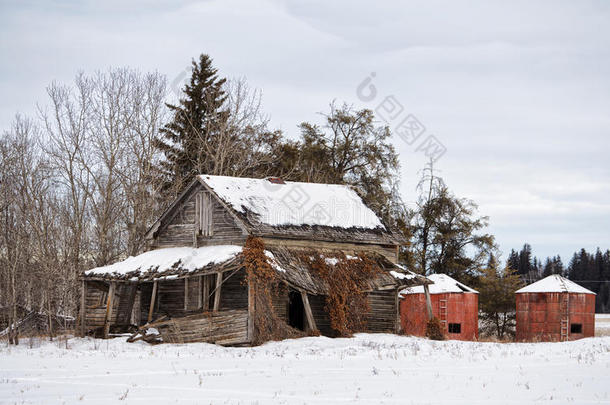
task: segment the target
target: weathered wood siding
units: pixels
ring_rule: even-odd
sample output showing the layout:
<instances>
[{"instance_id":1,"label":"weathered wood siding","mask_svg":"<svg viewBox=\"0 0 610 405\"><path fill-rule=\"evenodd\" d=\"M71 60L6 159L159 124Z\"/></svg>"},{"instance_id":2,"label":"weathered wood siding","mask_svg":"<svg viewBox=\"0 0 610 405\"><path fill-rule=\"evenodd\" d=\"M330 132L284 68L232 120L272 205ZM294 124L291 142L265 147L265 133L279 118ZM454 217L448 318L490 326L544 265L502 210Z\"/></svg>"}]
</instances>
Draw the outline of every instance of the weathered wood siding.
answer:
<instances>
[{"instance_id":1,"label":"weathered wood siding","mask_svg":"<svg viewBox=\"0 0 610 405\"><path fill-rule=\"evenodd\" d=\"M86 307L86 318L85 329L90 330L104 326L109 286L107 282L89 282L85 283L86 287L85 303ZM110 320L110 325L119 325L126 326L131 324L133 304L135 300L136 286L130 283L117 283Z\"/></svg>"},{"instance_id":2,"label":"weathered wood siding","mask_svg":"<svg viewBox=\"0 0 610 405\"><path fill-rule=\"evenodd\" d=\"M220 310L244 309L248 309L248 291L245 279L245 269L241 269L232 275L230 274L233 272L225 272L223 276L223 282L221 290L220 306Z\"/></svg>"},{"instance_id":3,"label":"weathered wood siding","mask_svg":"<svg viewBox=\"0 0 610 405\"><path fill-rule=\"evenodd\" d=\"M315 241L315 235L311 235L311 240L304 240L277 238L272 238L268 237L262 238L266 246L272 247L277 246L291 249L314 250L319 251L330 250L328 251L336 250L343 251L344 253L353 255L362 252L367 252L376 253L382 255L394 263L398 261L397 254L397 250L396 245L362 244L337 242Z\"/></svg>"},{"instance_id":4,"label":"weathered wood siding","mask_svg":"<svg viewBox=\"0 0 610 405\"><path fill-rule=\"evenodd\" d=\"M130 284L125 284L119 283L117 286L117 290L115 300L119 302L116 308L116 314L113 314L113 323L119 325L131 325L132 321L132 312L136 296L137 288L136 284L128 283Z\"/></svg>"},{"instance_id":5,"label":"weathered wood siding","mask_svg":"<svg viewBox=\"0 0 610 405\"><path fill-rule=\"evenodd\" d=\"M103 326L105 317L108 291L108 284L87 282L86 285L86 297L85 301L86 307L86 326L85 330L89 330Z\"/></svg>"},{"instance_id":6,"label":"weathered wood siding","mask_svg":"<svg viewBox=\"0 0 610 405\"><path fill-rule=\"evenodd\" d=\"M288 323L289 319L289 289L284 284L280 284L277 288L276 293L272 297L272 302L273 308L277 316L282 320Z\"/></svg>"},{"instance_id":7,"label":"weathered wood siding","mask_svg":"<svg viewBox=\"0 0 610 405\"><path fill-rule=\"evenodd\" d=\"M331 328L330 323L330 318L328 313L325 308L326 303L325 300L325 296L319 295L308 295L309 302L312 310L312 313L316 323L316 325L320 333L325 336L333 336L334 334Z\"/></svg>"},{"instance_id":8,"label":"weathered wood siding","mask_svg":"<svg viewBox=\"0 0 610 405\"><path fill-rule=\"evenodd\" d=\"M205 308L212 309L216 287L216 274L208 274L210 275L189 277L187 282L183 279L158 281L157 301L153 314L153 320L165 315L172 317L184 316L199 311L204 311L206 298L204 285L206 277L209 284L207 300L208 304ZM220 304L220 310L247 309L248 305L248 294L245 282L245 270L241 269L235 273L229 272L223 273L223 283L221 287ZM141 283L141 298L139 306L140 322L146 323L149 311L153 283ZM185 287L188 287L188 298L185 309Z\"/></svg>"},{"instance_id":9,"label":"weathered wood siding","mask_svg":"<svg viewBox=\"0 0 610 405\"><path fill-rule=\"evenodd\" d=\"M367 315L367 326L368 332L387 333L395 333L398 320L396 304L396 290L386 290L384 291L376 291L368 293L368 300L370 308L370 311Z\"/></svg>"},{"instance_id":10,"label":"weathered wood siding","mask_svg":"<svg viewBox=\"0 0 610 405\"><path fill-rule=\"evenodd\" d=\"M228 311L211 312L207 312L156 323L152 325L159 330L164 342L169 343L179 343L202 342L214 343L222 345L231 345L247 343L248 341L247 331L248 319L248 310L226 310Z\"/></svg>"},{"instance_id":11,"label":"weathered wood siding","mask_svg":"<svg viewBox=\"0 0 610 405\"><path fill-rule=\"evenodd\" d=\"M196 197L197 193L208 193L201 185L197 185L184 197L183 202L178 205L168 216L169 219L167 224L159 230L155 240L151 243L151 248L157 248L181 246L193 246L195 243L194 239L196 232ZM215 245L224 244L244 244L246 236L231 213L213 196L209 200L213 203L212 216L212 236L197 235L197 246Z\"/></svg>"}]
</instances>

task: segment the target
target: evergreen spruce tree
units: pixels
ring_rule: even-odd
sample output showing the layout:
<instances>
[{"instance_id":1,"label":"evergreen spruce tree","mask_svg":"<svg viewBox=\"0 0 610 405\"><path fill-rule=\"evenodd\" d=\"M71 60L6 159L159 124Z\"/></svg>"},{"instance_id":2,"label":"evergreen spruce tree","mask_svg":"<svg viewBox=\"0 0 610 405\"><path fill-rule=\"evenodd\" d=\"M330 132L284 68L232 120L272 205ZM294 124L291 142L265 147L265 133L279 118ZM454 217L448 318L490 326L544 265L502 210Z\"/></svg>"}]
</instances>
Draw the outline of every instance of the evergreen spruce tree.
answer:
<instances>
[{"instance_id":1,"label":"evergreen spruce tree","mask_svg":"<svg viewBox=\"0 0 610 405\"><path fill-rule=\"evenodd\" d=\"M481 319L483 320L481 332L485 335L494 335L500 339L504 339L514 334L515 320L515 291L523 286L523 282L515 270L508 267L501 269L497 267L497 260L490 256L487 268L481 270L481 276L477 281L476 286L479 292L479 300Z\"/></svg>"},{"instance_id":2,"label":"evergreen spruce tree","mask_svg":"<svg viewBox=\"0 0 610 405\"><path fill-rule=\"evenodd\" d=\"M192 72L189 82L184 86L183 96L177 105L166 104L173 115L172 120L160 130L160 137L155 141L155 146L164 153L165 159L161 164L161 170L164 182L163 190L165 194L174 195L192 181L197 174L206 173L214 174L214 163L209 154L210 145L214 145L219 133L224 130L227 124L229 115L228 110L224 109L226 98L223 88L226 79L219 77L210 57L205 54L201 54L198 61L192 60Z\"/></svg>"},{"instance_id":3,"label":"evergreen spruce tree","mask_svg":"<svg viewBox=\"0 0 610 405\"><path fill-rule=\"evenodd\" d=\"M518 252L513 249L511 249L511 251L508 257L507 262L507 267L515 271L518 271L520 263L519 254Z\"/></svg>"}]
</instances>

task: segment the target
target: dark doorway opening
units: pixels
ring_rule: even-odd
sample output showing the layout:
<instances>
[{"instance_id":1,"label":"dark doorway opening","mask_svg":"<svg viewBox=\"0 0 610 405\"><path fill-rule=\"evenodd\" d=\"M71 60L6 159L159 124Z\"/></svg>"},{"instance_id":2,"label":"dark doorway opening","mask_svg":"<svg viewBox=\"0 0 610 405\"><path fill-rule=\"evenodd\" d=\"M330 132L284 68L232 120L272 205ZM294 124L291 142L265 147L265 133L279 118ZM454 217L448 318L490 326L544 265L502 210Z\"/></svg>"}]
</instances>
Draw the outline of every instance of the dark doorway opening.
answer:
<instances>
[{"instance_id":1,"label":"dark doorway opening","mask_svg":"<svg viewBox=\"0 0 610 405\"><path fill-rule=\"evenodd\" d=\"M581 334L582 332L582 324L571 324L570 333L575 334Z\"/></svg>"},{"instance_id":2,"label":"dark doorway opening","mask_svg":"<svg viewBox=\"0 0 610 405\"><path fill-rule=\"evenodd\" d=\"M289 306L288 310L289 324L290 326L300 330L304 330L304 307L300 292L294 291L289 291Z\"/></svg>"}]
</instances>

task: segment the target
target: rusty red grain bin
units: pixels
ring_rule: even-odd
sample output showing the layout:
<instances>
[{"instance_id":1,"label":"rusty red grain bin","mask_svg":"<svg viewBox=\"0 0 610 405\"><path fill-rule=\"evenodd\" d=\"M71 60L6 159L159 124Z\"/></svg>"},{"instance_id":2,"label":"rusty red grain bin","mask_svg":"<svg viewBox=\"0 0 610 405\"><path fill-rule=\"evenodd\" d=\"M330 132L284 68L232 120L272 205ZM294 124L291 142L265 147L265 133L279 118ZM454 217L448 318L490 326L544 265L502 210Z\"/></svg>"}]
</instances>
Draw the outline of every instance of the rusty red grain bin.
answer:
<instances>
[{"instance_id":1,"label":"rusty red grain bin","mask_svg":"<svg viewBox=\"0 0 610 405\"><path fill-rule=\"evenodd\" d=\"M449 339L462 340L478 340L478 293L462 284L457 283L471 291L446 292L444 288L436 288L434 284L430 286L430 295L433 311L433 315L440 319L443 327L445 336ZM400 313L402 332L408 335L424 336L428 319L426 305L425 294L419 291L416 287L412 293L400 295ZM458 282L445 275L433 275L429 277L434 280L434 276L439 276L456 283ZM441 292L434 292L436 289ZM435 284L439 283L438 279Z\"/></svg>"},{"instance_id":2,"label":"rusty red grain bin","mask_svg":"<svg viewBox=\"0 0 610 405\"><path fill-rule=\"evenodd\" d=\"M555 292L533 292L516 294L516 339L520 341L550 341L573 340L594 336L595 322L595 295L583 293ZM566 312L565 308L566 299L570 301Z\"/></svg>"},{"instance_id":3,"label":"rusty red grain bin","mask_svg":"<svg viewBox=\"0 0 610 405\"><path fill-rule=\"evenodd\" d=\"M573 340L594 336L595 322L595 293L569 280L558 275L552 275L516 291L516 340L521 341L560 341Z\"/></svg>"}]
</instances>

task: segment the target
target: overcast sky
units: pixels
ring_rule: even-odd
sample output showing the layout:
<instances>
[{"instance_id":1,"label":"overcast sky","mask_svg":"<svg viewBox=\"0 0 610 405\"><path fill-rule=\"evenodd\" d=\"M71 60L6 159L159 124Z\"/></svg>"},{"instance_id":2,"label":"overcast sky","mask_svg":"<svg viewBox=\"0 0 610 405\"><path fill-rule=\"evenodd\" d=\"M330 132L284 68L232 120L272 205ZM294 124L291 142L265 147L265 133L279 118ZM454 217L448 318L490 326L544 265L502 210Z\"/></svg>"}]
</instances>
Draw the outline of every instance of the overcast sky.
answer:
<instances>
[{"instance_id":1,"label":"overcast sky","mask_svg":"<svg viewBox=\"0 0 610 405\"><path fill-rule=\"evenodd\" d=\"M560 253L566 264L575 249L610 248L610 2L572 1L455 2L421 1L402 2L318 1L154 1L0 1L0 128L6 129L16 112L35 114L35 103L46 104L45 87L53 80L69 83L77 72L125 66L166 74L170 82L179 81L192 58L202 53L210 53L222 75L246 78L251 86L262 89L264 105L275 126L294 138L300 121L316 121L332 99L379 110L394 130L410 114L426 129L420 136L393 137L400 155L403 197L413 202L418 175L427 160L421 146L432 134L446 151L435 164L456 195L473 199L480 205L480 213L490 216L490 232L495 234L505 258L510 249L529 241L538 257Z\"/></svg>"}]
</instances>

